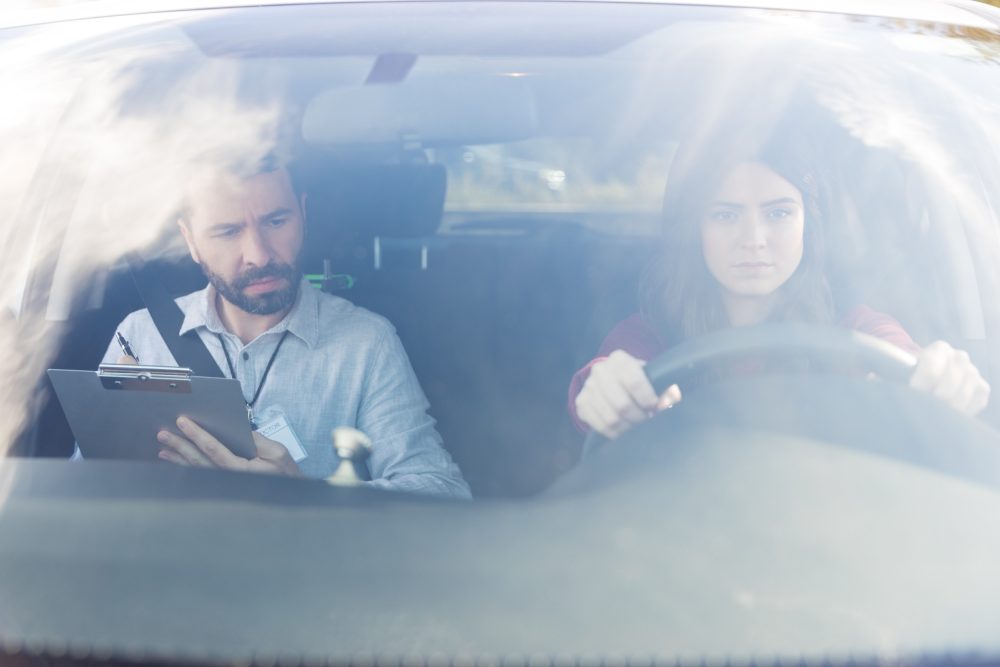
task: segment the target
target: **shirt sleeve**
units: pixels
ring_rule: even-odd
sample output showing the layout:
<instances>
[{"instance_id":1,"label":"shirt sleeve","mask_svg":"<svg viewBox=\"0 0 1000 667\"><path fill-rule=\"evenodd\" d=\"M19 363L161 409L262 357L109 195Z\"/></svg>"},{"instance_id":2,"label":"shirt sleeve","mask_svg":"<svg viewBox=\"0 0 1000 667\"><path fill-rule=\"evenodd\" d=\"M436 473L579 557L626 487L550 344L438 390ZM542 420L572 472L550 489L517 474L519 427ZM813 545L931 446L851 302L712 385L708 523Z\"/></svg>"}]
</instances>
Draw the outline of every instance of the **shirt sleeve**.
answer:
<instances>
[{"instance_id":1,"label":"shirt sleeve","mask_svg":"<svg viewBox=\"0 0 1000 667\"><path fill-rule=\"evenodd\" d=\"M372 440L372 451L367 463L372 477L371 485L392 490L423 493L467 499L471 497L471 492L458 467L444 448L433 419L427 412L429 405L401 343L391 328L382 337L377 346L361 400L357 424Z\"/></svg>"},{"instance_id":2,"label":"shirt sleeve","mask_svg":"<svg viewBox=\"0 0 1000 667\"><path fill-rule=\"evenodd\" d=\"M639 359L647 361L655 357L665 349L661 339L656 333L642 318L640 314L636 313L616 325L606 337L599 348L598 355L575 373L571 380L568 392L568 409L570 416L578 430L582 432L589 432L589 427L580 420L576 411L575 399L582 389L594 365L606 359L613 351L622 350Z\"/></svg>"}]
</instances>

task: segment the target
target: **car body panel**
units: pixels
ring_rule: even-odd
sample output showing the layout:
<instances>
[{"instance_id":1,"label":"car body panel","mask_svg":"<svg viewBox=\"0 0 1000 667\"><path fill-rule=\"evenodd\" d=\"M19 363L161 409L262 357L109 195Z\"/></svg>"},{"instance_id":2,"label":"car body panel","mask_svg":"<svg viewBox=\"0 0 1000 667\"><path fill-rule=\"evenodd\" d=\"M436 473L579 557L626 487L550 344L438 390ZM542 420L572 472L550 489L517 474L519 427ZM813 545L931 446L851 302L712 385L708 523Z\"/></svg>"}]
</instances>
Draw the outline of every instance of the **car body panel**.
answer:
<instances>
[{"instance_id":1,"label":"car body panel","mask_svg":"<svg viewBox=\"0 0 1000 667\"><path fill-rule=\"evenodd\" d=\"M380 101L382 129L362 151L336 132L307 135L324 144L307 202L317 231L346 229L357 237L309 237L310 270L357 270L362 280L346 297L387 316L398 328L445 436L480 500L457 504L309 481L142 464L3 459L0 469L0 652L31 659L238 664L591 662L658 661L671 664L1000 662L1000 434L900 382L820 373L702 383L673 408L577 464L581 440L566 413L566 385L613 325L636 310L636 285L657 244L659 209L674 153L691 135L683 118L712 119L714 93L749 123L771 109L801 111L776 70L817 85L838 125L826 147L841 180L865 195L840 205L844 294L858 282L899 310L916 337L948 335L996 371L1000 260L993 90L998 39L990 8L976 3L886 2L696 2L544 2L549 19L572 9L573 26L534 19L530 3L273 2L268 7L175 3L172 12L102 4L7 19L10 49L33 65L7 84L40 94L15 110L58 131L37 141L38 164L11 153L27 184L7 228L35 238L13 260L27 262L3 340L27 355L6 360L8 407L0 445L11 448L27 422L34 455L67 456L73 434L38 406L32 368L95 364L118 317L137 307L122 252L142 248L184 292L203 278L193 261L175 263L177 208L166 169L211 152L218 137L269 137L237 93L275 62L288 73L295 109L331 89L368 94L385 55L403 61L390 90ZM469 196L441 212L442 186L418 187L447 149L467 150L466 140L510 142L479 156L499 168L469 170ZM633 181L593 178L614 156L617 141L657 153L659 160L628 164ZM447 98L451 87L466 96L432 115L424 146L399 108ZM505 120L476 112L477 90L520 90ZM575 135L594 139L596 159L570 149L532 154L530 141ZM634 135L630 101L667 135ZM339 116L320 108L315 122L372 120L360 103ZM526 180L546 196L515 186L492 201L479 188ZM353 192L371 200L352 230L345 212ZM479 89L457 85L456 71L506 83ZM51 87L61 93L50 115L32 107ZM470 27L458 31L430 9L453 9ZM690 60L659 57L657 38ZM538 175L562 172L566 183L555 189ZM191 84L192 96L171 95L175 83Z\"/></svg>"}]
</instances>

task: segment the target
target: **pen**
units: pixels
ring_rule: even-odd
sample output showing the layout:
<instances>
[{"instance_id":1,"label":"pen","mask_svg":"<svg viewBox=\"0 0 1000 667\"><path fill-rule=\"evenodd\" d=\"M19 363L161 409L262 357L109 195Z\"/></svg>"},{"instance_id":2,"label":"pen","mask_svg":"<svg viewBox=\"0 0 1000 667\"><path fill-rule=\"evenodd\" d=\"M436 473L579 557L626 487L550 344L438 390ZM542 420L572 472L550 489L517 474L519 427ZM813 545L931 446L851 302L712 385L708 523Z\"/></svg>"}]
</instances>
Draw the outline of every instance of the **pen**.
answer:
<instances>
[{"instance_id":1,"label":"pen","mask_svg":"<svg viewBox=\"0 0 1000 667\"><path fill-rule=\"evenodd\" d=\"M138 364L139 358L132 349L126 338L118 331L116 331L116 339L124 354L134 359Z\"/></svg>"}]
</instances>

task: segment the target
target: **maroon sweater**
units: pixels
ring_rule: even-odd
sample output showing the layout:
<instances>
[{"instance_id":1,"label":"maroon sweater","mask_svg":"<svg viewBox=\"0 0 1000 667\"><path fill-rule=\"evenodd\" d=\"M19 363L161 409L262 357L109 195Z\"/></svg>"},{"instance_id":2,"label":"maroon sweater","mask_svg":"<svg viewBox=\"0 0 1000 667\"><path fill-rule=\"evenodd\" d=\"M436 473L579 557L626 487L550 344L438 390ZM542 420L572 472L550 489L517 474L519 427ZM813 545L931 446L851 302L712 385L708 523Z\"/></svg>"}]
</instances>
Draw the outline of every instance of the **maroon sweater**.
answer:
<instances>
[{"instance_id":1,"label":"maroon sweater","mask_svg":"<svg viewBox=\"0 0 1000 667\"><path fill-rule=\"evenodd\" d=\"M568 407L570 414L578 429L585 432L590 429L577 418L575 401L589 375L593 365L607 358L610 353L620 349L641 360L648 361L665 351L668 346L656 332L636 313L616 325L604 340L596 357L575 373L571 381L568 394ZM921 349L896 320L867 306L862 305L851 310L839 321L840 326L874 336L891 343L906 351L917 354Z\"/></svg>"}]
</instances>

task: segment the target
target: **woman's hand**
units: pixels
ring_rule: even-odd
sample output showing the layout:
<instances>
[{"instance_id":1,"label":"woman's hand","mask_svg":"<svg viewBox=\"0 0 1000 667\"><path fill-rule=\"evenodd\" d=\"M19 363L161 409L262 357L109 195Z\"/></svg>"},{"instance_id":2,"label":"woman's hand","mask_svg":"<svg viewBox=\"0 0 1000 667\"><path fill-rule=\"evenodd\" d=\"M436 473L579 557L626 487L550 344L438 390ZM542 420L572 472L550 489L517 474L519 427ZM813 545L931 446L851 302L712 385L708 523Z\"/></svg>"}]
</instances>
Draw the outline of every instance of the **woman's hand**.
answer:
<instances>
[{"instance_id":1,"label":"woman's hand","mask_svg":"<svg viewBox=\"0 0 1000 667\"><path fill-rule=\"evenodd\" d=\"M982 411L987 405L990 393L990 387L973 364L968 354L961 350L957 350L944 341L937 341L924 348L919 354L916 368L909 383L912 388L932 394L966 415L973 416Z\"/></svg>"},{"instance_id":2,"label":"woman's hand","mask_svg":"<svg viewBox=\"0 0 1000 667\"><path fill-rule=\"evenodd\" d=\"M594 430L609 438L616 438L634 425L647 419L658 411L670 407L682 399L678 385L673 385L664 392L662 396L657 396L643 369L645 362L617 349L608 358L593 365L589 376L575 400L577 417Z\"/></svg>"}]
</instances>

